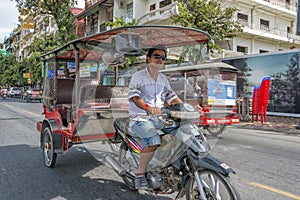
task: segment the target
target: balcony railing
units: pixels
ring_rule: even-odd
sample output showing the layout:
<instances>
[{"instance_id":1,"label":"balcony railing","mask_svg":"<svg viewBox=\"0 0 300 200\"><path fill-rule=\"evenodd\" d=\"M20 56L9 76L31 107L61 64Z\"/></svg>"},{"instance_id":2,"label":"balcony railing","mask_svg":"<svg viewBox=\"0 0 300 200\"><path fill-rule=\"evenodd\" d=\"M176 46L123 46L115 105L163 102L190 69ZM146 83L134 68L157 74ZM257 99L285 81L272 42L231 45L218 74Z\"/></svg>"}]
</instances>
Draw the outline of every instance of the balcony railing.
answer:
<instances>
[{"instance_id":1,"label":"balcony railing","mask_svg":"<svg viewBox=\"0 0 300 200\"><path fill-rule=\"evenodd\" d=\"M238 18L237 20L242 26L249 27L249 21L244 19L240 19Z\"/></svg>"},{"instance_id":2,"label":"balcony railing","mask_svg":"<svg viewBox=\"0 0 300 200\"><path fill-rule=\"evenodd\" d=\"M92 29L89 31L87 31L85 35L87 36L92 35L97 33L99 31L96 29Z\"/></svg>"},{"instance_id":3,"label":"balcony railing","mask_svg":"<svg viewBox=\"0 0 300 200\"><path fill-rule=\"evenodd\" d=\"M238 19L238 22L245 27L255 31L257 31L261 32L261 35L270 34L276 36L282 37L283 40L284 40L283 38L287 38L289 42L291 42L295 43L300 44L300 36L293 34L289 33L289 32L273 28L270 27L265 25L262 25L258 23L254 23L251 28L250 23L248 20Z\"/></svg>"},{"instance_id":4,"label":"balcony railing","mask_svg":"<svg viewBox=\"0 0 300 200\"><path fill-rule=\"evenodd\" d=\"M102 0L90 0L88 1L87 2L85 10L86 9L87 9L94 5L94 4L99 2L100 1Z\"/></svg>"},{"instance_id":5,"label":"balcony railing","mask_svg":"<svg viewBox=\"0 0 300 200\"><path fill-rule=\"evenodd\" d=\"M277 0L262 0L270 3L273 5L279 6L280 7L285 8L292 11L296 12L297 10L297 9L296 5L292 5L286 2L287 1Z\"/></svg>"},{"instance_id":6,"label":"balcony railing","mask_svg":"<svg viewBox=\"0 0 300 200\"><path fill-rule=\"evenodd\" d=\"M137 24L144 24L150 21L166 19L170 17L175 14L178 14L178 10L177 3L175 2L171 4L162 8L155 10L151 11L147 13L137 20Z\"/></svg>"}]
</instances>

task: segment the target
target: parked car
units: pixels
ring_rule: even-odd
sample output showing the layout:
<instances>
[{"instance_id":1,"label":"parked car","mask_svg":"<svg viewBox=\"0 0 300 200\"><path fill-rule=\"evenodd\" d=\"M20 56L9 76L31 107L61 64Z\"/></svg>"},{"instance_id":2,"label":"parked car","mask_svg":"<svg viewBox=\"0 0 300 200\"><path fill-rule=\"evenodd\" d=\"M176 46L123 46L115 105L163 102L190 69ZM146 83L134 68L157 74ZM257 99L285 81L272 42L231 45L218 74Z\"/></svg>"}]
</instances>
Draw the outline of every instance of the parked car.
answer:
<instances>
[{"instance_id":1,"label":"parked car","mask_svg":"<svg viewBox=\"0 0 300 200\"><path fill-rule=\"evenodd\" d=\"M21 92L20 88L16 87L10 87L8 90L8 97L20 97L21 96Z\"/></svg>"},{"instance_id":2,"label":"parked car","mask_svg":"<svg viewBox=\"0 0 300 200\"><path fill-rule=\"evenodd\" d=\"M32 102L30 101L36 100L42 102L42 93L40 89L32 88L28 88L30 89L26 90L26 92L24 96L24 100L25 98L27 102Z\"/></svg>"}]
</instances>

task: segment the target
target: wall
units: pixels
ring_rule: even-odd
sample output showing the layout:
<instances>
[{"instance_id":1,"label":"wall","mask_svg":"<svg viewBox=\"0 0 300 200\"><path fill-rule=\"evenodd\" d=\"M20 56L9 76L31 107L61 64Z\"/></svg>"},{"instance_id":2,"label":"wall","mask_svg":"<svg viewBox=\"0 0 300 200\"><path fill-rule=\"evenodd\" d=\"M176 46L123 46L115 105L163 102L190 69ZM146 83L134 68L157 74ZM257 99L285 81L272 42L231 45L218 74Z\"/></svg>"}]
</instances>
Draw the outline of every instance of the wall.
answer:
<instances>
[{"instance_id":1,"label":"wall","mask_svg":"<svg viewBox=\"0 0 300 200\"><path fill-rule=\"evenodd\" d=\"M274 53L266 53L233 58L223 59L223 62L236 67L241 70L241 74L239 76L237 87L239 97L252 97L253 87L260 85L262 79L267 76L271 76L271 84L268 111L272 112L289 113L295 113L300 114L300 49Z\"/></svg>"}]
</instances>

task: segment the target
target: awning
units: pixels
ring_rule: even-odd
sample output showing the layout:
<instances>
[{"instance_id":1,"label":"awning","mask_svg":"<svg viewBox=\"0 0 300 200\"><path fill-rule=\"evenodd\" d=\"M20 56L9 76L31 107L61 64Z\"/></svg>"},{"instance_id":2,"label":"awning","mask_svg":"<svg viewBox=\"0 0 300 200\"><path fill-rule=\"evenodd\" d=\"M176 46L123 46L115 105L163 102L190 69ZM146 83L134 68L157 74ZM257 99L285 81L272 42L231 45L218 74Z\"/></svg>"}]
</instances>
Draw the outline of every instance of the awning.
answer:
<instances>
[{"instance_id":1,"label":"awning","mask_svg":"<svg viewBox=\"0 0 300 200\"><path fill-rule=\"evenodd\" d=\"M33 29L34 27L34 23L32 23L24 22L24 23L20 25L19 30L29 29Z\"/></svg>"},{"instance_id":2,"label":"awning","mask_svg":"<svg viewBox=\"0 0 300 200\"><path fill-rule=\"evenodd\" d=\"M4 49L0 49L0 53L6 56L7 55L8 55L7 51Z\"/></svg>"}]
</instances>

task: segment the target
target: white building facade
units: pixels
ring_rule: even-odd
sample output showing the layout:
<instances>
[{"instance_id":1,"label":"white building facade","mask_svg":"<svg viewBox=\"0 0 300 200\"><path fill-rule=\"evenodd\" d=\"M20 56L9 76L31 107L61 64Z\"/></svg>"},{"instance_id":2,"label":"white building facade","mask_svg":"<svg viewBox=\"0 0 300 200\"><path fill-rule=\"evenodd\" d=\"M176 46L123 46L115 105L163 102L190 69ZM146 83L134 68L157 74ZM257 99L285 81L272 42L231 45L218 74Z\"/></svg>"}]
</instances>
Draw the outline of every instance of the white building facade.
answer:
<instances>
[{"instance_id":1,"label":"white building facade","mask_svg":"<svg viewBox=\"0 0 300 200\"><path fill-rule=\"evenodd\" d=\"M241 23L244 27L243 32L236 37L231 41L232 51L247 54L253 54L269 52L275 52L284 50L288 50L300 47L300 37L296 35L297 13L297 0L251 0L253 1L245 0L235 0L231 1L225 0L226 5L238 8L238 10L235 14L235 19Z\"/></svg>"},{"instance_id":2,"label":"white building facade","mask_svg":"<svg viewBox=\"0 0 300 200\"><path fill-rule=\"evenodd\" d=\"M234 19L240 22L244 27L243 32L233 39L229 39L223 43L219 44L223 50L223 57L230 57L240 55L253 54L269 52L274 52L293 49L300 48L300 37L296 35L297 13L297 0L224 0L222 7L229 6L239 8L235 14ZM104 24L108 21L112 21L119 17L125 18L125 22L131 22L134 18L139 25L149 24L172 25L171 16L178 13L178 9L176 1L172 0L86 0L85 11L78 15L79 18L85 18L86 22L86 36L100 32L109 28Z\"/></svg>"}]
</instances>

